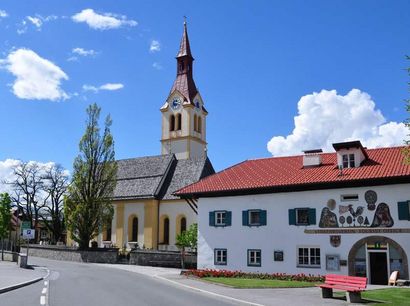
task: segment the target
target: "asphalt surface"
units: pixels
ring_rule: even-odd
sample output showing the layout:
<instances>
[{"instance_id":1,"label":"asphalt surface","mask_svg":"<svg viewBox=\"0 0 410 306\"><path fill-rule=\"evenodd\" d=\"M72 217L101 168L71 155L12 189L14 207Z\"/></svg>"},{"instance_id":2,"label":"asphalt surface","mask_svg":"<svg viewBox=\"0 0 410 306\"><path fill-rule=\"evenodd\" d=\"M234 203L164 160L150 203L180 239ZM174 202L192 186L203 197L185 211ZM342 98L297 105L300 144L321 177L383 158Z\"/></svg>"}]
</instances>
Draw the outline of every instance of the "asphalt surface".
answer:
<instances>
[{"instance_id":1,"label":"asphalt surface","mask_svg":"<svg viewBox=\"0 0 410 306\"><path fill-rule=\"evenodd\" d=\"M32 257L28 260L30 265L45 266L51 271L46 283L42 281L25 287L1 294L0 299L0 306L41 305L60 306L90 306L94 305L103 306L140 305L193 305L197 306L206 305L240 305L239 301L232 301L196 291L145 275L118 269L114 269L103 266L50 260Z\"/></svg>"}]
</instances>

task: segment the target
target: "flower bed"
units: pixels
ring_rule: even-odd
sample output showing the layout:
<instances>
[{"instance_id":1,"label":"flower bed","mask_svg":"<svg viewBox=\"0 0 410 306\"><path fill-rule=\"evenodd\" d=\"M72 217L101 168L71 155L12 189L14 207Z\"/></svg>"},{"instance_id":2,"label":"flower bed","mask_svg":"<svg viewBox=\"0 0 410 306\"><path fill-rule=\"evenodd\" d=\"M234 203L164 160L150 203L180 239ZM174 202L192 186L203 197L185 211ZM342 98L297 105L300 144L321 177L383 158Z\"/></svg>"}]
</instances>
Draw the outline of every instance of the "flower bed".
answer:
<instances>
[{"instance_id":1,"label":"flower bed","mask_svg":"<svg viewBox=\"0 0 410 306\"><path fill-rule=\"evenodd\" d=\"M207 269L202 270L191 270L183 271L182 274L188 276L192 276L200 278L211 277L237 278L256 279L278 280L291 281L316 282L314 283L324 282L325 277L320 275L304 274L303 273L299 274L273 273L272 274L266 273L250 273L239 271L217 270Z\"/></svg>"}]
</instances>

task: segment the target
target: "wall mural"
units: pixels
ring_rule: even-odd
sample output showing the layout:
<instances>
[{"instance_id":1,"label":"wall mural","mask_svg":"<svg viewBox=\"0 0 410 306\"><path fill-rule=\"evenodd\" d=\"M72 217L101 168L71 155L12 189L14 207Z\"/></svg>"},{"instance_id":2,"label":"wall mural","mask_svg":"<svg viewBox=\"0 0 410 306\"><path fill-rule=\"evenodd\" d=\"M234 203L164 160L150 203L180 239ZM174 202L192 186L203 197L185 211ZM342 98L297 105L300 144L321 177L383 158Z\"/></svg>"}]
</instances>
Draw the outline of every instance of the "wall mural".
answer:
<instances>
[{"instance_id":1,"label":"wall mural","mask_svg":"<svg viewBox=\"0 0 410 306\"><path fill-rule=\"evenodd\" d=\"M385 203L379 203L376 207L377 197L377 193L371 189L365 192L365 200L368 206L359 205L355 208L353 204L342 205L338 205L338 210L336 202L334 199L329 199L326 206L322 210L319 223L319 228L329 228L352 227L391 227L394 225L394 221L390 213L389 205ZM370 219L373 222L370 224Z\"/></svg>"}]
</instances>

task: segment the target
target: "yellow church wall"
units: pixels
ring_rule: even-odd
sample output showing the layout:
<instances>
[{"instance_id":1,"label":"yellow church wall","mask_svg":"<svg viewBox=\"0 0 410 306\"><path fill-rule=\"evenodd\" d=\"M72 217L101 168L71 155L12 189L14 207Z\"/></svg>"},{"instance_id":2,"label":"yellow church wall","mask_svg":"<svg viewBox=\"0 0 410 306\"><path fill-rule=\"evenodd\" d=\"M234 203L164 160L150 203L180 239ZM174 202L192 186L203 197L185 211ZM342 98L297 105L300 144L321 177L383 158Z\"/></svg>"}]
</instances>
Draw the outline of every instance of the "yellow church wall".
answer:
<instances>
[{"instance_id":1,"label":"yellow church wall","mask_svg":"<svg viewBox=\"0 0 410 306\"><path fill-rule=\"evenodd\" d=\"M155 200L145 201L144 218L144 244L145 248L156 249L158 245L158 202L160 201Z\"/></svg>"}]
</instances>

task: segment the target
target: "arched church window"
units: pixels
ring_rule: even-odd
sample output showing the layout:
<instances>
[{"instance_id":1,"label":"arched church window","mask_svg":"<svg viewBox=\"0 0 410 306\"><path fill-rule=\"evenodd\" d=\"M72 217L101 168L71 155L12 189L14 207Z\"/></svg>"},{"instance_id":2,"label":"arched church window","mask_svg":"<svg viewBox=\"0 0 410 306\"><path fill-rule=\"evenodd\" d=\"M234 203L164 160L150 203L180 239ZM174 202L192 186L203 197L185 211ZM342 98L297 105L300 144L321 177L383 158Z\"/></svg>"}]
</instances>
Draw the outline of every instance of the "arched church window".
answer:
<instances>
[{"instance_id":1,"label":"arched church window","mask_svg":"<svg viewBox=\"0 0 410 306\"><path fill-rule=\"evenodd\" d=\"M194 114L194 131L197 132L197 116L198 115Z\"/></svg>"},{"instance_id":2,"label":"arched church window","mask_svg":"<svg viewBox=\"0 0 410 306\"><path fill-rule=\"evenodd\" d=\"M168 217L164 219L163 236L163 243L165 244L169 244L169 219Z\"/></svg>"},{"instance_id":3,"label":"arched church window","mask_svg":"<svg viewBox=\"0 0 410 306\"><path fill-rule=\"evenodd\" d=\"M131 239L132 237L131 241L138 241L138 218L136 217L134 217L132 221L132 232Z\"/></svg>"},{"instance_id":4,"label":"arched church window","mask_svg":"<svg viewBox=\"0 0 410 306\"><path fill-rule=\"evenodd\" d=\"M174 131L175 129L175 117L174 115L170 115L169 122L169 129L170 131Z\"/></svg>"},{"instance_id":5,"label":"arched church window","mask_svg":"<svg viewBox=\"0 0 410 306\"><path fill-rule=\"evenodd\" d=\"M182 233L186 231L187 227L186 219L187 218L183 217L181 219L180 229L180 233Z\"/></svg>"},{"instance_id":6,"label":"arched church window","mask_svg":"<svg viewBox=\"0 0 410 306\"><path fill-rule=\"evenodd\" d=\"M198 124L197 129L198 133L201 133L202 129L202 119L199 115L198 120Z\"/></svg>"},{"instance_id":7,"label":"arched church window","mask_svg":"<svg viewBox=\"0 0 410 306\"><path fill-rule=\"evenodd\" d=\"M177 114L176 119L176 130L181 130L182 122L182 116L179 112L179 114Z\"/></svg>"}]
</instances>

